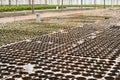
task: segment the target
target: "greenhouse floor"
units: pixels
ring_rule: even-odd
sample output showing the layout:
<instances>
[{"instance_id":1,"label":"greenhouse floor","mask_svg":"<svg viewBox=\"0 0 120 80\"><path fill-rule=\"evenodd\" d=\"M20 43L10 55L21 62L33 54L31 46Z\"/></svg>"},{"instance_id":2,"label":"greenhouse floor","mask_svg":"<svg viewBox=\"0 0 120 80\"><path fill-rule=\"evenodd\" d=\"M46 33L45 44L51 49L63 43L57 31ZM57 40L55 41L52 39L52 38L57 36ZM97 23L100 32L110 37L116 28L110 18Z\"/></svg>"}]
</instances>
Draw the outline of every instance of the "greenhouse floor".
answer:
<instances>
[{"instance_id":1,"label":"greenhouse floor","mask_svg":"<svg viewBox=\"0 0 120 80\"><path fill-rule=\"evenodd\" d=\"M0 26L1 45L0 50L0 80L120 80L120 25L119 10L114 12L117 16L113 17L113 10L109 10L105 9L107 10L89 10L79 11L55 12L46 12L41 14L42 19L44 19L40 22L35 21L35 15L21 16L17 17L13 17L1 18L1 22L4 22L5 24L1 23ZM33 19L34 20L29 20L29 19ZM7 23L7 22L11 22L12 23ZM15 22L12 21L17 21Z\"/></svg>"},{"instance_id":2,"label":"greenhouse floor","mask_svg":"<svg viewBox=\"0 0 120 80\"><path fill-rule=\"evenodd\" d=\"M96 14L104 11L106 9L97 9L95 10L75 10L63 11L59 12L61 11L55 12L53 12L49 11L51 12L47 11L49 12L44 12L40 13L40 17L42 18L47 17L53 17L65 15L75 14L79 13L82 14L90 12L95 13L96 13ZM36 14L29 14L31 15L21 16L17 16L13 17L15 16L10 17L0 18L0 23L4 23L17 21L26 20L35 19L36 18Z\"/></svg>"},{"instance_id":3,"label":"greenhouse floor","mask_svg":"<svg viewBox=\"0 0 120 80\"><path fill-rule=\"evenodd\" d=\"M106 26L107 28L103 30L98 30L94 29L95 25L86 25L79 27L77 27L61 30L60 31L37 37L38 38L29 39L16 43L4 46L0 48L0 80L120 80L120 31L120 27L118 26L109 25L110 23L114 23L114 19L110 19L112 20L105 20L103 26ZM119 18L118 21L119 23Z\"/></svg>"}]
</instances>

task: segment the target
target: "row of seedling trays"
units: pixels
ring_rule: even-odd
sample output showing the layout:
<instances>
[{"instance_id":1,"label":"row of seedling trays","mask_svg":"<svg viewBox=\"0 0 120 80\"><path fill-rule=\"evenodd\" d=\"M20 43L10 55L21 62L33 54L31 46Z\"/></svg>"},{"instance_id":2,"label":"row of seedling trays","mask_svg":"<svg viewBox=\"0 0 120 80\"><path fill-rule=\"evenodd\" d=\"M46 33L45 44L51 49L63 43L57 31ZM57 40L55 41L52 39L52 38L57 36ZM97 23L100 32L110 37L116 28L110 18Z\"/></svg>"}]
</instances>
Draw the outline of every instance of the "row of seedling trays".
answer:
<instances>
[{"instance_id":1,"label":"row of seedling trays","mask_svg":"<svg viewBox=\"0 0 120 80\"><path fill-rule=\"evenodd\" d=\"M120 63L115 61L118 56L119 58L119 51L120 47L119 43L120 43L119 39L120 31L119 29L107 29L100 32L98 32L93 29L81 27L76 27L76 28L64 30L61 30L52 34L45 35L37 38L28 40L14 44L7 46L1 47L0 50L0 59L1 63L0 68L0 79L13 80L17 79L30 80L38 80L42 79L55 80L59 79L64 80L102 80L100 79L110 80L119 78L118 74L120 69ZM30 64L34 66L32 72L30 72L30 73L25 70L23 66L27 65ZM13 72L12 72L8 70L13 70ZM12 66L12 68L8 67Z\"/></svg>"}]
</instances>

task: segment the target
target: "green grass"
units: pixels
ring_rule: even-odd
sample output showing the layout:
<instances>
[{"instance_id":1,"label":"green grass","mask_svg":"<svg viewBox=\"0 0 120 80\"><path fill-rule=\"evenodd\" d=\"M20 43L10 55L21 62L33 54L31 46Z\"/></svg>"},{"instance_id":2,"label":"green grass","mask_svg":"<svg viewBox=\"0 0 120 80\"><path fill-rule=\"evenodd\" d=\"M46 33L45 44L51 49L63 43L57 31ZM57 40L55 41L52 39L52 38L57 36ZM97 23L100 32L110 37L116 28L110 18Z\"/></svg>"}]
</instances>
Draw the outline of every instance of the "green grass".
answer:
<instances>
[{"instance_id":1,"label":"green grass","mask_svg":"<svg viewBox=\"0 0 120 80\"><path fill-rule=\"evenodd\" d=\"M5 12L12 11L16 10L15 11L30 10L31 10L31 6L29 5L20 5L18 6L14 5L8 6L10 5L2 5L4 6L0 6L0 12ZM35 9L37 10L42 9L55 9L56 7L56 5L35 5ZM80 5L64 5L64 8L69 7L80 7ZM84 7L94 7L94 5L81 5ZM103 6L105 5L96 5L96 7L101 8L105 7ZM111 5L106 5L106 7L111 7ZM120 5L115 5L115 7L120 7ZM61 5L58 7L61 8Z\"/></svg>"}]
</instances>

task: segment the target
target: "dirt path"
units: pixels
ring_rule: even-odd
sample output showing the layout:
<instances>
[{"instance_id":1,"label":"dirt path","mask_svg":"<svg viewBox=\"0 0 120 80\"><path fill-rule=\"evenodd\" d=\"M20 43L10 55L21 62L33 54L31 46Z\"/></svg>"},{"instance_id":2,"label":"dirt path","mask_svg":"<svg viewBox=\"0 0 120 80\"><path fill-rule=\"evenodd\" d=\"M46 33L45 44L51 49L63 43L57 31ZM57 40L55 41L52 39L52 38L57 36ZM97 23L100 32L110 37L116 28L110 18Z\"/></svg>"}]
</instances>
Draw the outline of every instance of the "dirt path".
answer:
<instances>
[{"instance_id":1,"label":"dirt path","mask_svg":"<svg viewBox=\"0 0 120 80\"><path fill-rule=\"evenodd\" d=\"M49 17L53 17L67 15L74 14L78 14L78 13L82 14L86 13L87 15L87 13L96 14L104 11L106 9L98 9L96 10L78 10L72 11L74 10L69 11L57 12L45 12L40 14L40 15L42 18ZM32 15L22 16L10 17L0 18L0 23L4 23L11 22L24 20L35 19L36 17L36 15L34 14Z\"/></svg>"}]
</instances>

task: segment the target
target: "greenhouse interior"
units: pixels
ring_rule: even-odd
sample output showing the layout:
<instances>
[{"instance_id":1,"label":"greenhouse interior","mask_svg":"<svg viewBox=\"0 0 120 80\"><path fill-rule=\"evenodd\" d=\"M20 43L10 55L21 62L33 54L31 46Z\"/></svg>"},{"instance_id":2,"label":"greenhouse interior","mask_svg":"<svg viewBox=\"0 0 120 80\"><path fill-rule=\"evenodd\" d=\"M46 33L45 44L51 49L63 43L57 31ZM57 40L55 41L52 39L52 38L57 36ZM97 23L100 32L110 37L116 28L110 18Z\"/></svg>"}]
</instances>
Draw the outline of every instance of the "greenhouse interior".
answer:
<instances>
[{"instance_id":1,"label":"greenhouse interior","mask_svg":"<svg viewBox=\"0 0 120 80\"><path fill-rule=\"evenodd\" d=\"M0 0L0 80L120 80L120 0Z\"/></svg>"}]
</instances>

